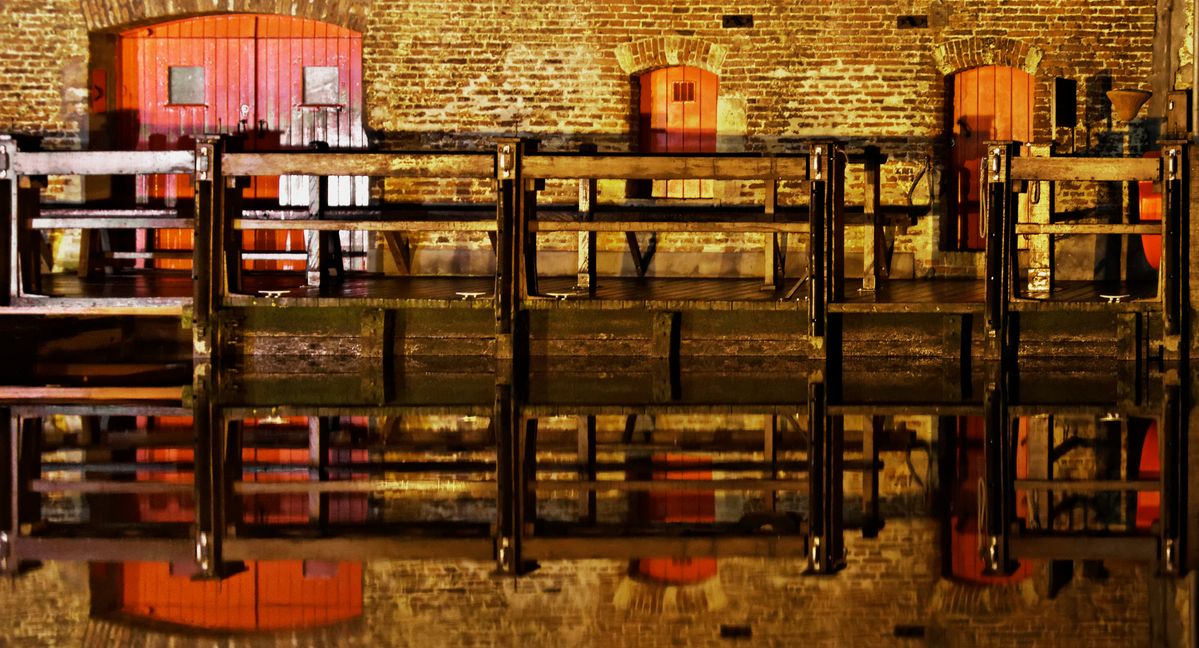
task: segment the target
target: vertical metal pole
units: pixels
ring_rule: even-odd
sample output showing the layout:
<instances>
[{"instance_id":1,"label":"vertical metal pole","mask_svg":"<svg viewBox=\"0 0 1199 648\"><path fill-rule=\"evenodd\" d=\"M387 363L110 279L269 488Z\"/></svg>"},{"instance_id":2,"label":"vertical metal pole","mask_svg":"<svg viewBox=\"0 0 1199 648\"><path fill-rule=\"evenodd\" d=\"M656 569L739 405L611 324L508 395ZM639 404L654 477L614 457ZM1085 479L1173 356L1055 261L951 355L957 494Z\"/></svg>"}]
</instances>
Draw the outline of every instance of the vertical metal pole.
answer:
<instances>
[{"instance_id":1,"label":"vertical metal pole","mask_svg":"<svg viewBox=\"0 0 1199 648\"><path fill-rule=\"evenodd\" d=\"M763 454L767 468L765 478L771 481L778 479L778 454L777 450L778 430L778 416L770 413L766 418L764 429ZM768 511L773 513L777 511L778 492L770 489L767 494L766 506Z\"/></svg>"}]
</instances>

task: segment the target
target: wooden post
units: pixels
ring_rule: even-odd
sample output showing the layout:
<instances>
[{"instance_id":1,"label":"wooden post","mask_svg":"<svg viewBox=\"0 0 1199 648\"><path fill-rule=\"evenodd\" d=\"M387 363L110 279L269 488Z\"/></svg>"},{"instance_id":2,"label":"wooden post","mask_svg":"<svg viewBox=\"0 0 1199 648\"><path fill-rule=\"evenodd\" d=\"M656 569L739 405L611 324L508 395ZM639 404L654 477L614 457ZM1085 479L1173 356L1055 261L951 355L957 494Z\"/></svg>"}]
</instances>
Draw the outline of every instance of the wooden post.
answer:
<instances>
[{"instance_id":1,"label":"wooden post","mask_svg":"<svg viewBox=\"0 0 1199 648\"><path fill-rule=\"evenodd\" d=\"M3 274L4 289L0 291L0 305L11 305L21 297L21 289L17 243L19 239L19 228L18 219L19 209L17 183L13 161L19 152L17 142L9 135L0 135L0 270Z\"/></svg>"},{"instance_id":2,"label":"wooden post","mask_svg":"<svg viewBox=\"0 0 1199 648\"><path fill-rule=\"evenodd\" d=\"M1055 283L1054 260L1054 239L1052 234L1029 236L1029 264L1027 275L1026 289L1028 293L1046 295L1052 292ZM1027 205L1025 212L1029 222L1044 225L1051 224L1054 208L1054 194L1055 184L1050 181L1029 181L1027 192L1023 195L1022 202ZM1050 157L1051 145L1047 144L1028 145L1030 155L1036 157Z\"/></svg>"},{"instance_id":3,"label":"wooden post","mask_svg":"<svg viewBox=\"0 0 1199 648\"><path fill-rule=\"evenodd\" d=\"M597 275L597 232L578 232L578 241L577 289L585 290L591 295L595 295ZM585 222L593 220L593 212L595 208L597 197L598 184L596 178L584 178L579 180L579 204L578 208L581 219ZM593 154L597 152L597 146L593 144L584 144L580 146L580 153L587 154Z\"/></svg>"},{"instance_id":4,"label":"wooden post","mask_svg":"<svg viewBox=\"0 0 1199 648\"><path fill-rule=\"evenodd\" d=\"M763 262L764 289L773 291L778 289L782 283L783 273L780 269L780 252L779 237L787 234L767 232L763 234L764 253ZM778 179L772 176L764 179L764 210L766 221L776 221Z\"/></svg>"},{"instance_id":5,"label":"wooden post","mask_svg":"<svg viewBox=\"0 0 1199 648\"><path fill-rule=\"evenodd\" d=\"M886 256L886 241L879 213L881 205L881 150L876 146L866 146L863 174L863 203L866 226L863 249L863 291L876 291L880 282L888 276L888 270Z\"/></svg>"},{"instance_id":6,"label":"wooden post","mask_svg":"<svg viewBox=\"0 0 1199 648\"><path fill-rule=\"evenodd\" d=\"M26 228L24 224L37 217L40 209L41 191L46 185L45 177L21 176L17 181L18 203L17 217L18 229L18 239L17 248L20 259L21 292L27 294L38 294L42 292L41 261L41 253L44 242L42 232Z\"/></svg>"},{"instance_id":7,"label":"wooden post","mask_svg":"<svg viewBox=\"0 0 1199 648\"><path fill-rule=\"evenodd\" d=\"M304 235L307 255L306 270L307 284L311 286L327 285L330 280L341 279L344 268L341 261L339 232L331 232L316 230L305 230ZM329 177L325 175L309 176L310 197L308 209L310 220L322 220L329 202L328 191ZM315 151L327 151L329 147L326 142L311 142L310 148Z\"/></svg>"},{"instance_id":8,"label":"wooden post","mask_svg":"<svg viewBox=\"0 0 1199 648\"><path fill-rule=\"evenodd\" d=\"M1163 216L1162 221L1162 241L1163 257L1159 273L1159 291L1162 297L1164 333L1168 336L1178 336L1184 332L1183 325L1185 306L1189 301L1183 293L1187 290L1183 275L1189 267L1187 236L1183 233L1183 224L1189 221L1188 210L1192 208L1189 196L1189 158L1190 148L1185 141L1175 140L1162 143Z\"/></svg>"},{"instance_id":9,"label":"wooden post","mask_svg":"<svg viewBox=\"0 0 1199 648\"><path fill-rule=\"evenodd\" d=\"M523 280L520 243L524 240L522 224L523 184L520 171L524 143L518 139L504 139L497 142L496 188L497 212L495 310L497 343L496 347L497 359L512 361L514 352L514 314L523 297L522 286Z\"/></svg>"},{"instance_id":10,"label":"wooden post","mask_svg":"<svg viewBox=\"0 0 1199 648\"><path fill-rule=\"evenodd\" d=\"M986 270L985 279L986 313L985 322L987 335L993 339L998 348L1002 348L1006 341L1003 336L1007 325L1008 302L1010 297L1008 261L1015 256L1009 248L1010 238L1005 230L1009 225L1009 213L1012 209L1010 171L1013 144L1009 142L988 142L987 155L983 162L986 192L984 217L986 226Z\"/></svg>"},{"instance_id":11,"label":"wooden post","mask_svg":"<svg viewBox=\"0 0 1199 648\"><path fill-rule=\"evenodd\" d=\"M225 280L225 258L223 253L226 219L224 208L225 180L221 170L221 159L224 149L224 142L220 136L204 136L197 139L195 177L195 228L192 275L193 279L193 355L197 357L209 357L217 352L219 341L217 314L224 296Z\"/></svg>"},{"instance_id":12,"label":"wooden post","mask_svg":"<svg viewBox=\"0 0 1199 648\"><path fill-rule=\"evenodd\" d=\"M828 150L830 146L826 143L815 143L810 146L809 163L809 183L810 187L808 247L809 303L809 335L813 337L823 337L825 333L826 303L825 271L826 267L826 207L829 191Z\"/></svg>"},{"instance_id":13,"label":"wooden post","mask_svg":"<svg viewBox=\"0 0 1199 648\"><path fill-rule=\"evenodd\" d=\"M827 202L825 223L828 230L826 234L826 258L828 266L826 270L826 305L843 301L845 276L844 267L845 258L844 187L844 180L846 156L843 147L836 143L829 143L827 164L829 189L826 193Z\"/></svg>"}]
</instances>

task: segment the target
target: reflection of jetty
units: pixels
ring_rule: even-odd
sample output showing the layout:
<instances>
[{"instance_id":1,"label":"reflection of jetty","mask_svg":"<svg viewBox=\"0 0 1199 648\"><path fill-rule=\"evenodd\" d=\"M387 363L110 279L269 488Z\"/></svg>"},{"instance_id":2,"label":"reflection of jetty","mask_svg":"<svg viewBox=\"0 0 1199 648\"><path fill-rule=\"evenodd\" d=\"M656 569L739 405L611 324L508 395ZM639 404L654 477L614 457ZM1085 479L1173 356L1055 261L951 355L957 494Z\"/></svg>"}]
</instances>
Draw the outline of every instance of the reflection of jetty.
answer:
<instances>
[{"instance_id":1,"label":"reflection of jetty","mask_svg":"<svg viewBox=\"0 0 1199 648\"><path fill-rule=\"evenodd\" d=\"M913 448L895 421L923 417L933 421L941 486L981 478L982 562L987 573L1006 574L1028 559L1154 561L1165 575L1189 570L1181 505L1187 473L1176 449L1182 438L1177 375L1118 365L1021 364L1021 373L999 364L976 365L948 390L944 363L912 361L899 373L880 360L847 363L833 384L824 365L755 362L752 372L729 372L730 366L659 372L653 360L610 367L595 359L586 366L548 366L510 384L483 364L397 364L386 371L312 375L213 370L199 364L192 387L180 388L4 388L13 442L6 446L6 484L16 488L4 549L9 573L44 559L193 561L208 578L236 571L238 561L262 559L349 560L401 558L494 560L503 570L519 575L544 560L590 558L773 556L807 559L811 573L832 573L842 567L845 530L877 534L888 497L879 493L880 454ZM631 498L700 492L723 498L718 515L675 522L641 518ZM166 496L195 504L156 520L122 518L128 504ZM1157 475L1140 474L1148 426L1154 427L1162 461ZM46 519L44 501L76 497L76 517ZM954 475L957 453L977 453L979 475ZM78 416L78 429L56 430L47 423ZM341 515L354 497L362 517ZM1104 518L1094 516L1096 497L1106 497ZM966 420L977 421L979 436L963 433ZM1145 493L1157 495L1156 509L1146 510ZM861 475L847 493L846 473ZM292 510L287 519L261 512Z\"/></svg>"}]
</instances>

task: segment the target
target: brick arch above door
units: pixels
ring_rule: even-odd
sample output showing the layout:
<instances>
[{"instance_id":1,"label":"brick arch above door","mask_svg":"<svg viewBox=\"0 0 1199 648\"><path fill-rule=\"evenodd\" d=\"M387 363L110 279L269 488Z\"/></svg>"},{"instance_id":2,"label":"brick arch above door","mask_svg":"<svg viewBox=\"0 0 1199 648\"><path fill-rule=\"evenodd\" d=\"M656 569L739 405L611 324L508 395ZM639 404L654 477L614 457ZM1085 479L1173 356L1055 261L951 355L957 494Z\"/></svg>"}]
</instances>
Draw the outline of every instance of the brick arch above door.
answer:
<instances>
[{"instance_id":1,"label":"brick arch above door","mask_svg":"<svg viewBox=\"0 0 1199 648\"><path fill-rule=\"evenodd\" d=\"M289 0L179 0L143 0L138 3L125 0L84 0L82 10L89 32L114 32L145 24L218 13L236 13L269 14L311 19L361 32L366 31L368 14L373 0L312 0L297 3Z\"/></svg>"},{"instance_id":2,"label":"brick arch above door","mask_svg":"<svg viewBox=\"0 0 1199 648\"><path fill-rule=\"evenodd\" d=\"M940 72L947 76L956 72L972 68L990 65L1001 65L1024 71L1035 76L1043 58L1043 53L1041 49L1025 42L1004 37L968 37L946 41L935 46L932 53L933 58Z\"/></svg>"},{"instance_id":3,"label":"brick arch above door","mask_svg":"<svg viewBox=\"0 0 1199 648\"><path fill-rule=\"evenodd\" d=\"M700 39L680 36L660 36L624 43L616 47L615 55L623 71L632 76L655 69L680 65L695 67L719 75L728 50L723 46Z\"/></svg>"}]
</instances>

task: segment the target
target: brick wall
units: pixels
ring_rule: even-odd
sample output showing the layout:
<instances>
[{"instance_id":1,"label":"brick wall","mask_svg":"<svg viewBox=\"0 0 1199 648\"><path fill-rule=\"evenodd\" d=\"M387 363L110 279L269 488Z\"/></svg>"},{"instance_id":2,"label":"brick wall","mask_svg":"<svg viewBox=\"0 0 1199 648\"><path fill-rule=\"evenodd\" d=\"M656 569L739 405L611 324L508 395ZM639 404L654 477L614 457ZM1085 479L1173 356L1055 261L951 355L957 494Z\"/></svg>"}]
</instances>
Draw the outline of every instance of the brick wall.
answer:
<instances>
[{"instance_id":1,"label":"brick wall","mask_svg":"<svg viewBox=\"0 0 1199 648\"><path fill-rule=\"evenodd\" d=\"M880 143L893 159L883 173L884 201L900 203L930 151L937 162L943 154L944 74L973 65L1004 62L1036 74L1036 138L1066 141L1070 132L1050 129L1050 89L1055 75L1080 81L1078 146L1111 149L1105 90L1110 87L1145 85L1149 75L1155 4L1147 0L1032 0L1025 2L858 0L834 3L750 2L727 6L678 0L649 3L552 0L465 3L328 0L295 4L261 0L231 0L219 4L222 10L295 13L363 30L367 125L380 145L465 148L488 145L494 136L518 133L544 139L546 148L571 148L583 141L595 141L605 150L626 150L635 140L635 73L664 64L693 63L720 71L722 150L800 151L806 138L837 136L856 146L868 141ZM142 3L6 0L0 35L10 55L0 60L0 128L48 134L51 146L78 147L86 130L87 32L209 11L207 3L156 1ZM974 271L976 261L968 255L938 253L938 224L928 218L899 238L896 251L913 256L916 274ZM675 235L662 241L662 251L753 249L760 239L754 236L714 239ZM724 13L753 14L753 29L723 29L720 18ZM384 193L397 198L428 194L430 186L391 184ZM898 15L928 15L928 28L898 29ZM457 246L464 242L446 236L425 241L430 246ZM736 198L754 195L753 187L737 187L719 195ZM454 187L440 197L462 200L473 191ZM569 248L569 237L543 241L548 247ZM606 249L620 250L619 238L603 236ZM1076 203L1095 202L1095 195L1080 194ZM607 195L623 194L623 186L608 186ZM486 247L484 240L471 240L469 247ZM851 232L851 249L860 236Z\"/></svg>"}]
</instances>

